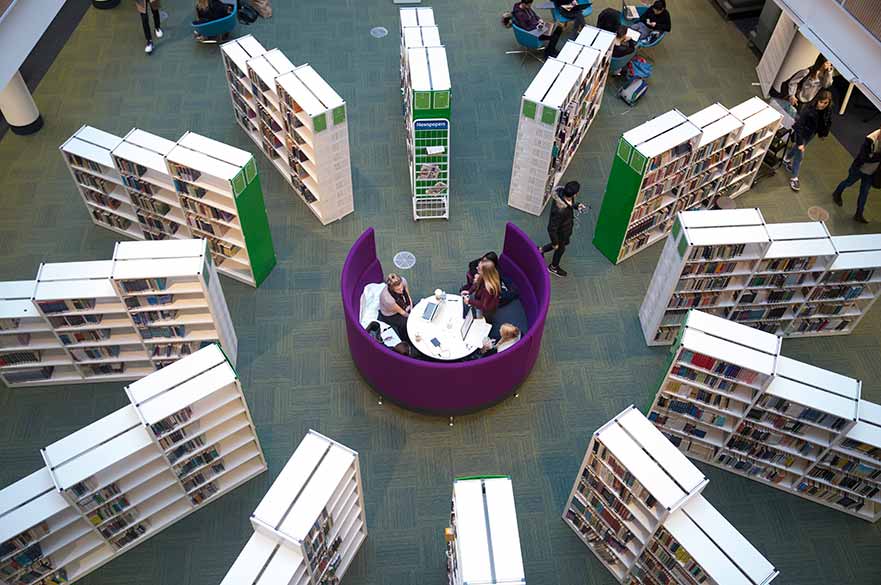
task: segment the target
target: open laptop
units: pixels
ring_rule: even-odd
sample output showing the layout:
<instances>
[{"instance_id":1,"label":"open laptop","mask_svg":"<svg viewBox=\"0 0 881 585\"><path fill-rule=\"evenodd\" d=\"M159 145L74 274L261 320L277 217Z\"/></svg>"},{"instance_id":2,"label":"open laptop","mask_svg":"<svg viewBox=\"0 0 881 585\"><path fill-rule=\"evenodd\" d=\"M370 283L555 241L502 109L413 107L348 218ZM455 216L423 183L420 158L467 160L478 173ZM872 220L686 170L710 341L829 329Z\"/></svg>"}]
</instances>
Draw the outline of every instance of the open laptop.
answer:
<instances>
[{"instance_id":1,"label":"open laptop","mask_svg":"<svg viewBox=\"0 0 881 585\"><path fill-rule=\"evenodd\" d=\"M466 340L471 327L474 321L474 314L473 309L469 309L466 313L464 321L461 327L461 335L463 340Z\"/></svg>"},{"instance_id":2,"label":"open laptop","mask_svg":"<svg viewBox=\"0 0 881 585\"><path fill-rule=\"evenodd\" d=\"M429 302L423 312L422 318L428 321L432 321L438 312L439 304L434 302Z\"/></svg>"}]
</instances>

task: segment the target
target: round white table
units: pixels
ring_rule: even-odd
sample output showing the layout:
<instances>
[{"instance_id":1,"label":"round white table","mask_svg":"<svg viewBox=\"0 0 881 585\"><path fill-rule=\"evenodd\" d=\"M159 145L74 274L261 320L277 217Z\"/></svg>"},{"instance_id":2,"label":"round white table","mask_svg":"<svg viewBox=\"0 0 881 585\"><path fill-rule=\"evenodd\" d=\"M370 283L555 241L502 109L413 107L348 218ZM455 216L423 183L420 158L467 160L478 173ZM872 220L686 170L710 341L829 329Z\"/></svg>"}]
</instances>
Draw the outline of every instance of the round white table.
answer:
<instances>
[{"instance_id":1,"label":"round white table","mask_svg":"<svg viewBox=\"0 0 881 585\"><path fill-rule=\"evenodd\" d=\"M425 355L438 360L451 361L463 358L480 348L491 330L491 326L484 318L474 319L466 338L462 338L461 328L465 320L463 316L463 304L461 295L446 293L446 300L437 301L433 295L420 300L412 310L407 321L407 331L413 346ZM430 301L439 304L433 319L429 321L422 317ZM437 345L431 341L436 339Z\"/></svg>"}]
</instances>

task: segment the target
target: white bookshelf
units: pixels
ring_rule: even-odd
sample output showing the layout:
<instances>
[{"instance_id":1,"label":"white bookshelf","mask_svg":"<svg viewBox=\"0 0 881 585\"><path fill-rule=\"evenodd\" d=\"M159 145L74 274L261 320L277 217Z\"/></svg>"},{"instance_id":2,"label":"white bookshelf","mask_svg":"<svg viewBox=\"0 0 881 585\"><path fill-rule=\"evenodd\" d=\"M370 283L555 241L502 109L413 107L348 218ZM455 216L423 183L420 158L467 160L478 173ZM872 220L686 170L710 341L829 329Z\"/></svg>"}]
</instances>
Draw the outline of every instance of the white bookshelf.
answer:
<instances>
[{"instance_id":1,"label":"white bookshelf","mask_svg":"<svg viewBox=\"0 0 881 585\"><path fill-rule=\"evenodd\" d=\"M449 219L449 206L451 127L451 83L445 47L441 42L432 9L427 7L413 8L400 8L401 32L401 89L404 102L405 129L407 133L407 151L411 185L413 219Z\"/></svg>"},{"instance_id":2,"label":"white bookshelf","mask_svg":"<svg viewBox=\"0 0 881 585\"><path fill-rule=\"evenodd\" d=\"M147 240L187 239L198 237L208 240L218 269L227 276L256 287L268 274L276 262L255 163L249 153L189 131L175 142L138 129L131 130L123 139L84 125L60 147L79 192L95 224L131 238Z\"/></svg>"},{"instance_id":3,"label":"white bookshelf","mask_svg":"<svg viewBox=\"0 0 881 585\"><path fill-rule=\"evenodd\" d=\"M668 441L641 413L631 406L598 429L592 437L563 513L563 519L619 582L628 585L723 583L727 585L766 585L779 573L701 494L708 481L701 472Z\"/></svg>"},{"instance_id":4,"label":"white bookshelf","mask_svg":"<svg viewBox=\"0 0 881 585\"><path fill-rule=\"evenodd\" d=\"M338 585L367 536L366 519L358 453L310 429L251 516L251 522L255 531L223 579L222 585L241 585L245 583L304 585Z\"/></svg>"},{"instance_id":5,"label":"white bookshelf","mask_svg":"<svg viewBox=\"0 0 881 585\"><path fill-rule=\"evenodd\" d=\"M454 483L449 527L445 531L448 585L490 584L495 585L526 585L511 478L507 476L457 478Z\"/></svg>"},{"instance_id":6,"label":"white bookshelf","mask_svg":"<svg viewBox=\"0 0 881 585\"><path fill-rule=\"evenodd\" d=\"M875 523L881 516L881 469L878 465L880 406L861 399L861 381L780 355L780 337L698 311L689 312L663 380L650 409L649 418L686 455L756 481Z\"/></svg>"},{"instance_id":7,"label":"white bookshelf","mask_svg":"<svg viewBox=\"0 0 881 585\"><path fill-rule=\"evenodd\" d=\"M601 104L613 47L614 34L586 25L574 41L567 42L557 56L546 61L522 96L508 204L513 207L535 215L540 215L575 154L597 113Z\"/></svg>"},{"instance_id":8,"label":"white bookshelf","mask_svg":"<svg viewBox=\"0 0 881 585\"><path fill-rule=\"evenodd\" d=\"M743 123L737 138L738 143L726 166L725 173L717 188L718 196L736 198L751 188L769 146L782 121L782 115L766 102L756 96L730 109L732 115Z\"/></svg>"},{"instance_id":9,"label":"white bookshelf","mask_svg":"<svg viewBox=\"0 0 881 585\"><path fill-rule=\"evenodd\" d=\"M721 104L716 103L690 116L689 121L702 130L684 182L677 193L677 197L670 207L673 213L699 205L709 204L721 184L731 157L735 152L740 134L744 123L733 115ZM665 202L663 197L655 200L647 206L650 211L660 208Z\"/></svg>"},{"instance_id":10,"label":"white bookshelf","mask_svg":"<svg viewBox=\"0 0 881 585\"><path fill-rule=\"evenodd\" d=\"M35 281L0 282L0 377L8 387L29 386L138 379L213 342L219 342L234 362L237 352L237 341L221 287L204 240L168 240L161 241L117 243L112 260L40 264Z\"/></svg>"},{"instance_id":11,"label":"white bookshelf","mask_svg":"<svg viewBox=\"0 0 881 585\"><path fill-rule=\"evenodd\" d=\"M266 469L266 464L235 372L218 345L211 345L165 369L146 376L125 389L132 403L40 450L47 466L0 491L0 541L6 547L0 561L0 584L18 585L42 579L41 584L74 582Z\"/></svg>"},{"instance_id":12,"label":"white bookshelf","mask_svg":"<svg viewBox=\"0 0 881 585\"><path fill-rule=\"evenodd\" d=\"M259 138L257 142L266 157L290 183L289 161L292 153L290 141L285 130L284 116L275 81L278 76L292 71L295 67L278 48L261 53L247 60L246 69L250 83L250 89L257 115Z\"/></svg>"},{"instance_id":13,"label":"white bookshelf","mask_svg":"<svg viewBox=\"0 0 881 585\"><path fill-rule=\"evenodd\" d=\"M225 43L221 47L221 53L236 122L251 139L262 148L262 137L258 115L258 104L249 76L248 61L265 53L266 49L251 35L246 35Z\"/></svg>"},{"instance_id":14,"label":"white bookshelf","mask_svg":"<svg viewBox=\"0 0 881 585\"><path fill-rule=\"evenodd\" d=\"M881 264L881 235L831 236L823 222L804 222L766 224L759 209L684 211L678 215L661 255L639 312L646 343L650 345L666 345L673 342L686 312L694 308L785 337L840 335L851 333L878 297L881 275L875 275Z\"/></svg>"}]
</instances>

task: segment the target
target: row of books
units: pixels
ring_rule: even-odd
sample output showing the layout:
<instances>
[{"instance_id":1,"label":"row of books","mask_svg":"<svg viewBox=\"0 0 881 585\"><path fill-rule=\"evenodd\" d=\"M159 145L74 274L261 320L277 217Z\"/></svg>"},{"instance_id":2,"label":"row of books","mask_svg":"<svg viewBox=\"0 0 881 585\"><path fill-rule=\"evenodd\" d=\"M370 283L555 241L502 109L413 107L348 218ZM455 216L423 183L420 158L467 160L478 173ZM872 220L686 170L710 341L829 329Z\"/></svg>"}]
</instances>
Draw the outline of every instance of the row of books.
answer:
<instances>
[{"instance_id":1,"label":"row of books","mask_svg":"<svg viewBox=\"0 0 881 585\"><path fill-rule=\"evenodd\" d=\"M763 410L759 408L752 408L746 415L749 419L771 425L775 428L793 434L802 435L805 428L812 428L805 423L788 417L782 416L769 412Z\"/></svg>"},{"instance_id":2,"label":"row of books","mask_svg":"<svg viewBox=\"0 0 881 585\"><path fill-rule=\"evenodd\" d=\"M88 314L84 315L74 315L49 317L50 324L55 328L80 326L90 324L99 324L103 318L103 314Z\"/></svg>"},{"instance_id":3,"label":"row of books","mask_svg":"<svg viewBox=\"0 0 881 585\"><path fill-rule=\"evenodd\" d=\"M123 280L117 281L124 292L129 293L158 290L157 291L166 289L168 282L167 278L162 277L160 278L155 278L128 280Z\"/></svg>"},{"instance_id":4,"label":"row of books","mask_svg":"<svg viewBox=\"0 0 881 585\"><path fill-rule=\"evenodd\" d=\"M626 522L633 521L635 517L626 505L621 501L620 497L601 484L597 484L597 486L593 486L603 501L603 505L608 507L614 511L620 519ZM588 484L581 480L579 483L579 492L586 498L593 496Z\"/></svg>"},{"instance_id":5,"label":"row of books","mask_svg":"<svg viewBox=\"0 0 881 585\"><path fill-rule=\"evenodd\" d=\"M21 318L0 318L0 331L9 331L18 329L21 325L22 321Z\"/></svg>"},{"instance_id":6,"label":"row of books","mask_svg":"<svg viewBox=\"0 0 881 585\"><path fill-rule=\"evenodd\" d=\"M6 335L0 336L0 349L6 349L14 347L21 347L29 345L31 338L31 333L19 333L14 335Z\"/></svg>"},{"instance_id":7,"label":"row of books","mask_svg":"<svg viewBox=\"0 0 881 585\"><path fill-rule=\"evenodd\" d=\"M870 280L874 276L875 269L857 269L853 270L841 270L827 273L822 280L823 283L833 283L850 282L854 281L863 282Z\"/></svg>"},{"instance_id":8,"label":"row of books","mask_svg":"<svg viewBox=\"0 0 881 585\"><path fill-rule=\"evenodd\" d=\"M74 170L74 178L78 183L91 189L99 191L103 193L109 193L114 190L114 185L106 180L86 173Z\"/></svg>"},{"instance_id":9,"label":"row of books","mask_svg":"<svg viewBox=\"0 0 881 585\"><path fill-rule=\"evenodd\" d=\"M151 430L154 436L158 437L164 434L178 426L184 424L190 420L193 414L192 407L188 406L157 422L150 425Z\"/></svg>"},{"instance_id":10,"label":"row of books","mask_svg":"<svg viewBox=\"0 0 881 585\"><path fill-rule=\"evenodd\" d=\"M204 340L200 342L157 344L153 345L151 356L154 358L184 357L214 342L210 340Z\"/></svg>"},{"instance_id":11,"label":"row of books","mask_svg":"<svg viewBox=\"0 0 881 585\"><path fill-rule=\"evenodd\" d=\"M808 457L819 450L815 445L802 439L788 435L774 433L767 429L754 426L743 421L737 428L736 433L754 440L764 442L769 445L776 446L782 446L797 451L803 456Z\"/></svg>"},{"instance_id":12,"label":"row of books","mask_svg":"<svg viewBox=\"0 0 881 585\"><path fill-rule=\"evenodd\" d=\"M767 304L782 303L794 299L799 291L792 289L785 290L774 290L762 293L754 290L744 292L738 301L738 304Z\"/></svg>"},{"instance_id":13,"label":"row of books","mask_svg":"<svg viewBox=\"0 0 881 585\"><path fill-rule=\"evenodd\" d=\"M202 174L201 171L183 165L179 163L168 161L167 163L172 175L184 181L191 182L198 181Z\"/></svg>"},{"instance_id":14,"label":"row of books","mask_svg":"<svg viewBox=\"0 0 881 585\"><path fill-rule=\"evenodd\" d=\"M219 459L220 456L216 446L189 459L185 462L179 465L176 471L179 479L183 479L194 470ZM211 469L215 469L215 473L219 473L216 468L219 464L219 470L223 471L223 461L221 458Z\"/></svg>"},{"instance_id":15,"label":"row of books","mask_svg":"<svg viewBox=\"0 0 881 585\"><path fill-rule=\"evenodd\" d=\"M787 478L787 473L776 468L770 467L765 467L756 463L752 460L740 458L726 452L721 452L716 456L716 461L725 466L746 474L753 476L757 476L767 481L777 484Z\"/></svg>"},{"instance_id":16,"label":"row of books","mask_svg":"<svg viewBox=\"0 0 881 585\"><path fill-rule=\"evenodd\" d=\"M82 343L86 343L96 341L103 341L111 338L112 334L112 329L98 329L94 330L88 330L72 332L59 333L58 337L64 345L70 345Z\"/></svg>"},{"instance_id":17,"label":"row of books","mask_svg":"<svg viewBox=\"0 0 881 585\"><path fill-rule=\"evenodd\" d=\"M628 471L599 440L595 444L595 454L597 458L604 463L608 468L602 467L594 469L604 481L612 478L627 487L629 492L634 496L639 499L649 508L654 508L657 504L656 500L647 489L638 482L633 474ZM616 485L608 484L614 488ZM608 478L605 476L608 472Z\"/></svg>"},{"instance_id":18,"label":"row of books","mask_svg":"<svg viewBox=\"0 0 881 585\"><path fill-rule=\"evenodd\" d=\"M844 493L834 488L809 480L803 480L796 485L796 490L798 491L840 506L845 509L859 510L864 504L864 499Z\"/></svg>"},{"instance_id":19,"label":"row of books","mask_svg":"<svg viewBox=\"0 0 881 585\"><path fill-rule=\"evenodd\" d=\"M725 289L731 285L732 281L737 282L732 276L727 277L697 278L684 279L677 281L676 290L680 292L689 291L716 291Z\"/></svg>"},{"instance_id":20,"label":"row of books","mask_svg":"<svg viewBox=\"0 0 881 585\"><path fill-rule=\"evenodd\" d=\"M82 511L86 512L111 500L122 493L117 483L113 482L96 490L97 484L93 476L82 481L70 488L72 493L79 498L76 504Z\"/></svg>"},{"instance_id":21,"label":"row of books","mask_svg":"<svg viewBox=\"0 0 881 585\"><path fill-rule=\"evenodd\" d=\"M138 515L136 510L132 510L121 515L115 517L99 528L100 533L107 539L113 538L116 534L135 522Z\"/></svg>"},{"instance_id":22,"label":"row of books","mask_svg":"<svg viewBox=\"0 0 881 585\"><path fill-rule=\"evenodd\" d=\"M91 364L88 367L92 375L101 375L122 374L125 370L126 364L122 362L117 363Z\"/></svg>"},{"instance_id":23,"label":"row of books","mask_svg":"<svg viewBox=\"0 0 881 585\"><path fill-rule=\"evenodd\" d=\"M695 294L673 294L668 304L668 309L696 307L705 307L718 304L723 297L719 292L714 293L704 294L699 293Z\"/></svg>"},{"instance_id":24,"label":"row of books","mask_svg":"<svg viewBox=\"0 0 881 585\"><path fill-rule=\"evenodd\" d=\"M874 459L881 461L881 448L853 439L846 438L841 443L842 447L861 452Z\"/></svg>"},{"instance_id":25,"label":"row of books","mask_svg":"<svg viewBox=\"0 0 881 585\"><path fill-rule=\"evenodd\" d=\"M241 247L218 239L210 236L207 236L203 238L207 241L208 245L212 252L228 257L235 257L241 249Z\"/></svg>"},{"instance_id":26,"label":"row of books","mask_svg":"<svg viewBox=\"0 0 881 585\"><path fill-rule=\"evenodd\" d=\"M774 287L779 288L800 285L808 285L812 284L815 277L815 273L795 273L791 274L759 275L753 277L749 280L748 287Z\"/></svg>"},{"instance_id":27,"label":"row of books","mask_svg":"<svg viewBox=\"0 0 881 585\"><path fill-rule=\"evenodd\" d=\"M68 162L73 165L89 169L96 172L103 172L102 166L96 162L71 153L65 153Z\"/></svg>"},{"instance_id":28,"label":"row of books","mask_svg":"<svg viewBox=\"0 0 881 585\"><path fill-rule=\"evenodd\" d=\"M0 577L7 579L15 575L28 566L43 557L43 553L41 543L37 542L20 551L16 552L11 558L0 564Z\"/></svg>"},{"instance_id":29,"label":"row of books","mask_svg":"<svg viewBox=\"0 0 881 585\"><path fill-rule=\"evenodd\" d=\"M825 287L818 287L809 295L809 300L821 300L832 299L851 300L861 296L865 288L863 285L851 286L843 285L845 286Z\"/></svg>"},{"instance_id":30,"label":"row of books","mask_svg":"<svg viewBox=\"0 0 881 585\"><path fill-rule=\"evenodd\" d=\"M824 319L801 319L797 321L794 326L796 331L801 333L810 332L816 332L823 331L827 329L839 331L846 329L853 323L852 319Z\"/></svg>"},{"instance_id":31,"label":"row of books","mask_svg":"<svg viewBox=\"0 0 881 585\"><path fill-rule=\"evenodd\" d=\"M634 534L611 511L606 502L608 502L609 506L617 504L618 509L627 510L604 485L598 484L596 488L591 489L586 485L580 482L580 493L585 497L591 510L614 535L621 542L626 544L635 538Z\"/></svg>"},{"instance_id":32,"label":"row of books","mask_svg":"<svg viewBox=\"0 0 881 585\"><path fill-rule=\"evenodd\" d=\"M120 346L103 346L99 347L71 349L69 351L75 361L94 360L108 358L115 358L119 356L120 350Z\"/></svg>"},{"instance_id":33,"label":"row of books","mask_svg":"<svg viewBox=\"0 0 881 585\"><path fill-rule=\"evenodd\" d=\"M881 469L866 464L860 460L846 457L833 452L826 455L822 461L824 465L841 470L847 473L874 480L881 480Z\"/></svg>"},{"instance_id":34,"label":"row of books","mask_svg":"<svg viewBox=\"0 0 881 585\"><path fill-rule=\"evenodd\" d=\"M673 568L674 564L668 564L665 560L665 556L670 557L670 561L678 565L698 583L702 583L709 578L702 568L687 551L687 550L678 543L666 529L660 528L656 534L651 546L656 558L669 569ZM656 544L661 545L663 549L653 548Z\"/></svg>"},{"instance_id":35,"label":"row of books","mask_svg":"<svg viewBox=\"0 0 881 585\"><path fill-rule=\"evenodd\" d=\"M1 354L0 355L0 367L24 363L41 362L41 351L17 351Z\"/></svg>"},{"instance_id":36,"label":"row of books","mask_svg":"<svg viewBox=\"0 0 881 585\"><path fill-rule=\"evenodd\" d=\"M132 221L124 217L99 209L93 209L92 212L93 217L99 222L121 230L126 231L131 227Z\"/></svg>"},{"instance_id":37,"label":"row of books","mask_svg":"<svg viewBox=\"0 0 881 585\"><path fill-rule=\"evenodd\" d=\"M760 272L769 271L803 271L812 269L815 266L818 259L817 257L802 257L798 258L782 258L765 260L760 264L758 269Z\"/></svg>"},{"instance_id":38,"label":"row of books","mask_svg":"<svg viewBox=\"0 0 881 585\"><path fill-rule=\"evenodd\" d=\"M190 494L190 500L194 505L198 505L218 492L219 488L216 482L212 481L204 485L197 490Z\"/></svg>"},{"instance_id":39,"label":"row of books","mask_svg":"<svg viewBox=\"0 0 881 585\"><path fill-rule=\"evenodd\" d=\"M0 543L0 558L4 558L12 553L25 548L33 542L48 534L49 530L49 526L44 520L39 523Z\"/></svg>"},{"instance_id":40,"label":"row of books","mask_svg":"<svg viewBox=\"0 0 881 585\"><path fill-rule=\"evenodd\" d=\"M732 244L728 245L695 246L689 256L689 261L705 260L706 261L717 259L728 259L743 255L746 249L746 244Z\"/></svg>"},{"instance_id":41,"label":"row of books","mask_svg":"<svg viewBox=\"0 0 881 585\"><path fill-rule=\"evenodd\" d=\"M139 327L138 332L144 340L159 338L163 338L186 337L186 325L176 325L174 326L161 326Z\"/></svg>"},{"instance_id":42,"label":"row of books","mask_svg":"<svg viewBox=\"0 0 881 585\"><path fill-rule=\"evenodd\" d=\"M95 306L95 299L71 299L63 300L41 301L37 303L43 313L50 314L71 311L92 310Z\"/></svg>"},{"instance_id":43,"label":"row of books","mask_svg":"<svg viewBox=\"0 0 881 585\"><path fill-rule=\"evenodd\" d=\"M197 450L204 445L204 435L198 435L169 451L168 456L169 462L174 465L178 461L184 456ZM160 440L160 444L167 449L176 442L181 440L187 436L187 430L183 428L175 431L169 435L164 437Z\"/></svg>"},{"instance_id":44,"label":"row of books","mask_svg":"<svg viewBox=\"0 0 881 585\"><path fill-rule=\"evenodd\" d=\"M654 170L669 163L671 161L683 156L692 151L693 147L692 142L687 142L678 145L652 158L648 167L649 170Z\"/></svg>"},{"instance_id":45,"label":"row of books","mask_svg":"<svg viewBox=\"0 0 881 585\"><path fill-rule=\"evenodd\" d=\"M607 537L591 529L584 515L576 508L577 500L573 500L572 505L567 509L566 516L572 523L598 556L609 565L614 565L618 562L617 558L612 552L608 545L612 544L607 540L611 540L620 545L610 533Z\"/></svg>"},{"instance_id":46,"label":"row of books","mask_svg":"<svg viewBox=\"0 0 881 585\"><path fill-rule=\"evenodd\" d=\"M678 361L690 364L712 372L730 379L735 379L740 382L750 384L754 383L758 375L755 371L751 370L713 358L709 356L688 350L683 350L678 357Z\"/></svg>"},{"instance_id":47,"label":"row of books","mask_svg":"<svg viewBox=\"0 0 881 585\"><path fill-rule=\"evenodd\" d=\"M140 177L147 172L147 167L121 158L117 156L114 156L114 162L116 167L125 175Z\"/></svg>"},{"instance_id":48,"label":"row of books","mask_svg":"<svg viewBox=\"0 0 881 585\"><path fill-rule=\"evenodd\" d=\"M125 304L128 309L133 309L146 306L157 306L171 304L174 300L174 295L170 294L164 294L162 295L143 295L127 297L125 299ZM129 290L124 288L125 292L130 292Z\"/></svg>"},{"instance_id":49,"label":"row of books","mask_svg":"<svg viewBox=\"0 0 881 585\"><path fill-rule=\"evenodd\" d=\"M843 473L838 473L820 466L817 466L810 470L809 475L812 477L821 479L836 486L847 489L867 498L872 498L881 491L876 483L861 478L853 477Z\"/></svg>"},{"instance_id":50,"label":"row of books","mask_svg":"<svg viewBox=\"0 0 881 585\"><path fill-rule=\"evenodd\" d=\"M208 193L206 189L183 181L177 178L173 178L173 184L177 192L194 198L201 199Z\"/></svg>"},{"instance_id":51,"label":"row of books","mask_svg":"<svg viewBox=\"0 0 881 585\"><path fill-rule=\"evenodd\" d=\"M173 221L160 218L145 212L138 211L136 214L139 221L142 225L166 235L172 235L176 234L180 227L178 223Z\"/></svg>"},{"instance_id":52,"label":"row of books","mask_svg":"<svg viewBox=\"0 0 881 585\"><path fill-rule=\"evenodd\" d=\"M135 193L130 193L130 197L135 206L147 211L163 216L167 214L171 209L170 205L161 201Z\"/></svg>"},{"instance_id":53,"label":"row of books","mask_svg":"<svg viewBox=\"0 0 881 585\"><path fill-rule=\"evenodd\" d=\"M136 312L131 314L131 317L135 324L139 326L145 326L155 321L166 320L171 320L176 318L179 312L178 310L161 310L157 311L150 311Z\"/></svg>"},{"instance_id":54,"label":"row of books","mask_svg":"<svg viewBox=\"0 0 881 585\"><path fill-rule=\"evenodd\" d=\"M183 484L184 489L188 492L209 480L212 477L225 471L224 461L220 460L210 467L210 474L206 471L201 471L191 476L184 481Z\"/></svg>"},{"instance_id":55,"label":"row of books","mask_svg":"<svg viewBox=\"0 0 881 585\"><path fill-rule=\"evenodd\" d=\"M847 422L847 420L815 409L790 402L784 399L769 395L765 395L757 404L759 407L776 411L789 417L807 421L816 425L822 426L834 430L840 430Z\"/></svg>"},{"instance_id":56,"label":"row of books","mask_svg":"<svg viewBox=\"0 0 881 585\"><path fill-rule=\"evenodd\" d=\"M816 315L837 315L844 312L845 313L858 308L854 303L841 304L837 303L819 303L821 304L809 305L802 307L799 313L799 317L808 317Z\"/></svg>"},{"instance_id":57,"label":"row of books","mask_svg":"<svg viewBox=\"0 0 881 585\"><path fill-rule=\"evenodd\" d=\"M729 319L737 322L761 320L766 319L773 319L778 320L785 316L789 309L785 306L780 307L759 308L731 311Z\"/></svg>"},{"instance_id":58,"label":"row of books","mask_svg":"<svg viewBox=\"0 0 881 585\"><path fill-rule=\"evenodd\" d=\"M112 501L93 510L89 515L89 519L93 525L97 526L110 518L123 511L130 506L130 503L126 496L122 496Z\"/></svg>"},{"instance_id":59,"label":"row of books","mask_svg":"<svg viewBox=\"0 0 881 585\"><path fill-rule=\"evenodd\" d=\"M14 384L30 382L41 380L47 380L52 377L54 370L54 366L46 366L38 369L24 369L6 372L3 373L3 376L9 384Z\"/></svg>"},{"instance_id":60,"label":"row of books","mask_svg":"<svg viewBox=\"0 0 881 585\"><path fill-rule=\"evenodd\" d=\"M597 514L594 513L591 509L587 508L581 511L577 509L574 503L570 509L577 514L577 520L576 524L581 523L585 524L590 527L605 545L623 554L627 551L626 545L619 540L611 529L604 524ZM582 505L579 501L576 505Z\"/></svg>"},{"instance_id":61,"label":"row of books","mask_svg":"<svg viewBox=\"0 0 881 585\"><path fill-rule=\"evenodd\" d=\"M115 211L121 206L121 201L101 193L90 190L84 190L83 193L87 200Z\"/></svg>"},{"instance_id":62,"label":"row of books","mask_svg":"<svg viewBox=\"0 0 881 585\"><path fill-rule=\"evenodd\" d=\"M726 416L722 415L702 409L687 401L682 400L668 399L664 397L658 397L658 407L676 413L683 414L711 425L719 427L724 427L727 420Z\"/></svg>"},{"instance_id":63,"label":"row of books","mask_svg":"<svg viewBox=\"0 0 881 585\"><path fill-rule=\"evenodd\" d=\"M679 396L683 396L683 392L687 392L688 399L696 400L717 408L726 410L730 410L734 408L731 404L731 400L726 396L716 393L709 392L703 389L695 388L682 384L673 382L669 384L665 391Z\"/></svg>"},{"instance_id":64,"label":"row of books","mask_svg":"<svg viewBox=\"0 0 881 585\"><path fill-rule=\"evenodd\" d=\"M115 538L112 542L117 548L121 548L133 541L147 532L150 525L149 522L143 521L137 525L128 529L121 535Z\"/></svg>"},{"instance_id":65,"label":"row of books","mask_svg":"<svg viewBox=\"0 0 881 585\"><path fill-rule=\"evenodd\" d=\"M121 177L122 181L126 188L130 197L137 194L155 195L158 188L147 182L130 175L122 175Z\"/></svg>"},{"instance_id":66,"label":"row of books","mask_svg":"<svg viewBox=\"0 0 881 585\"><path fill-rule=\"evenodd\" d=\"M234 214L224 211L203 203L187 198L181 198L181 203L184 208L195 213L197 213L203 216L228 222L233 222L236 216Z\"/></svg>"}]
</instances>

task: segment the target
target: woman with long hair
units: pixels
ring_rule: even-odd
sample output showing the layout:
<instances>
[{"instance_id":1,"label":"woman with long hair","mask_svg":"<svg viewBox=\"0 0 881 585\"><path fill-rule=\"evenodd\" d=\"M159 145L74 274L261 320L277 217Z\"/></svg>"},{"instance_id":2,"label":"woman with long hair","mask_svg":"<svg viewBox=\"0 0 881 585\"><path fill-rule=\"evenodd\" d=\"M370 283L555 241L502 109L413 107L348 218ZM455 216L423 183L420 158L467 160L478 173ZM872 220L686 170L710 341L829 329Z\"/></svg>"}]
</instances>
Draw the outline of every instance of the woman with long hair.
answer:
<instances>
[{"instance_id":1,"label":"woman with long hair","mask_svg":"<svg viewBox=\"0 0 881 585\"><path fill-rule=\"evenodd\" d=\"M799 111L807 104L814 100L820 91L832 87L834 69L830 61L820 54L816 59L813 65L809 68L798 71L780 88L786 90L788 99L791 105Z\"/></svg>"},{"instance_id":2,"label":"woman with long hair","mask_svg":"<svg viewBox=\"0 0 881 585\"><path fill-rule=\"evenodd\" d=\"M232 10L232 5L224 3L220 0L196 0L196 9L197 19L193 22L196 24L214 21L227 16Z\"/></svg>"},{"instance_id":3,"label":"woman with long hair","mask_svg":"<svg viewBox=\"0 0 881 585\"><path fill-rule=\"evenodd\" d=\"M818 92L812 101L805 106L799 114L793 127L795 139L794 143L784 162L787 169L791 174L790 186L793 191L799 191L800 187L799 176L800 167L802 163L806 145L816 136L823 138L828 135L831 127L832 95L830 91L823 89Z\"/></svg>"},{"instance_id":4,"label":"woman with long hair","mask_svg":"<svg viewBox=\"0 0 881 585\"><path fill-rule=\"evenodd\" d=\"M380 310L379 319L393 327L400 338L405 342L410 343L407 331L407 320L413 307L412 300L406 278L391 272L386 278L386 288L380 293Z\"/></svg>"},{"instance_id":5,"label":"woman with long hair","mask_svg":"<svg viewBox=\"0 0 881 585\"><path fill-rule=\"evenodd\" d=\"M463 295L464 303L483 312L484 317L489 321L499 305L501 290L501 281L500 276L494 264L490 263L485 263L478 266L478 272L474 279L470 288Z\"/></svg>"}]
</instances>

